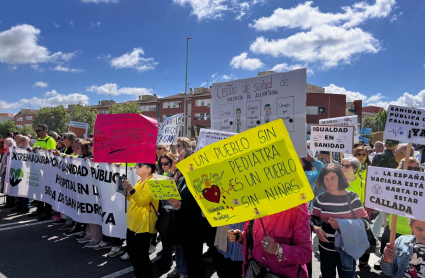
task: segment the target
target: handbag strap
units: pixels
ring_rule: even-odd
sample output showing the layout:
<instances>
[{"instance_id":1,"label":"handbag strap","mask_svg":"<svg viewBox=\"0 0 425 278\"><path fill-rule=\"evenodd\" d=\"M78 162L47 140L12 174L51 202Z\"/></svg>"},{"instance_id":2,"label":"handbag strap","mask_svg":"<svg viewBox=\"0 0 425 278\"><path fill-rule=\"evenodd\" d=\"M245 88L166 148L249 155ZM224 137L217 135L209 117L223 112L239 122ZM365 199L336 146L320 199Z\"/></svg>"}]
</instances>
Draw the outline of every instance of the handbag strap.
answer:
<instances>
[{"instance_id":1,"label":"handbag strap","mask_svg":"<svg viewBox=\"0 0 425 278\"><path fill-rule=\"evenodd\" d=\"M159 215L156 209L152 203L151 201L149 204L152 208L153 208L156 215L158 218Z\"/></svg>"},{"instance_id":2,"label":"handbag strap","mask_svg":"<svg viewBox=\"0 0 425 278\"><path fill-rule=\"evenodd\" d=\"M352 208L351 200L349 195L347 192L346 199L346 200L351 212L353 215L354 219L358 219L357 218Z\"/></svg>"}]
</instances>

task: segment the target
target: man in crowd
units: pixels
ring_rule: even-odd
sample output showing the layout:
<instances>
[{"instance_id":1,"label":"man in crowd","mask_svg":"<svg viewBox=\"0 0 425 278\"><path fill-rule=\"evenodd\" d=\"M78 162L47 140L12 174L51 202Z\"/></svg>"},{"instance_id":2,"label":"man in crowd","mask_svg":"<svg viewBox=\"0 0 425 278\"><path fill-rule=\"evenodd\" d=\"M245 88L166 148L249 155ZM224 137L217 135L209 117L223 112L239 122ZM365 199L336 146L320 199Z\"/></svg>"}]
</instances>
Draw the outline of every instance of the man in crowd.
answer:
<instances>
[{"instance_id":1,"label":"man in crowd","mask_svg":"<svg viewBox=\"0 0 425 278\"><path fill-rule=\"evenodd\" d=\"M374 157L376 154L384 152L384 143L381 141L376 141L374 145L375 152L371 153L370 156Z\"/></svg>"},{"instance_id":2,"label":"man in crowd","mask_svg":"<svg viewBox=\"0 0 425 278\"><path fill-rule=\"evenodd\" d=\"M48 150L50 149L55 150L56 148L56 141L51 137L47 135L48 129L47 125L43 124L41 124L36 127L36 131L38 139L37 140L33 147L33 151L36 152L36 151L41 149ZM51 211L52 207L50 204L44 203L40 201L40 202L37 203L37 210L30 214L30 216L39 216L38 220L42 221L43 220L50 219L51 217Z\"/></svg>"},{"instance_id":3,"label":"man in crowd","mask_svg":"<svg viewBox=\"0 0 425 278\"><path fill-rule=\"evenodd\" d=\"M424 155L425 144L417 144L417 148L418 150L415 154L415 156L418 160L420 163L420 164L424 164L425 162L425 153Z\"/></svg>"},{"instance_id":4,"label":"man in crowd","mask_svg":"<svg viewBox=\"0 0 425 278\"><path fill-rule=\"evenodd\" d=\"M17 212L17 214L24 214L28 213L30 204L30 200L29 198L21 197L17 197L18 203L16 208L10 211L13 212ZM18 142L16 142L18 147L18 148L26 150L29 148L31 149L31 147L29 145L30 141L29 137L25 136L20 136L19 134L20 138L19 144ZM17 139L16 137L19 135L15 135L15 142Z\"/></svg>"},{"instance_id":5,"label":"man in crowd","mask_svg":"<svg viewBox=\"0 0 425 278\"><path fill-rule=\"evenodd\" d=\"M22 134L18 133L14 136L15 143L16 141L17 148L20 148L21 144L21 140Z\"/></svg>"},{"instance_id":6,"label":"man in crowd","mask_svg":"<svg viewBox=\"0 0 425 278\"><path fill-rule=\"evenodd\" d=\"M405 159L406 154L408 151L407 149L408 145L407 143L403 143L398 145L395 151L395 158L398 164L404 157ZM413 147L410 151L410 156L414 156L414 150Z\"/></svg>"},{"instance_id":7,"label":"man in crowd","mask_svg":"<svg viewBox=\"0 0 425 278\"><path fill-rule=\"evenodd\" d=\"M386 139L385 144L385 151L380 153L377 153L374 157L372 162L372 166L382 167L387 168L392 168L394 169L398 167L398 162L397 162L395 157L394 152L397 147L399 143L399 141Z\"/></svg>"}]
</instances>

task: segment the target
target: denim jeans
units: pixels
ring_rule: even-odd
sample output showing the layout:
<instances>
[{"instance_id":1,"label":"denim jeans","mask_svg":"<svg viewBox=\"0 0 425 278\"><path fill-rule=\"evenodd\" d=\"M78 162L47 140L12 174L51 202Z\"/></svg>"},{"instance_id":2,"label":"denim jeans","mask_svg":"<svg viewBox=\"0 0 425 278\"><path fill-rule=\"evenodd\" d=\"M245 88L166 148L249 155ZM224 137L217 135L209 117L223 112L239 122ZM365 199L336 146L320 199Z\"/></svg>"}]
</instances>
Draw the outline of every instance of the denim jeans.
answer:
<instances>
[{"instance_id":1,"label":"denim jeans","mask_svg":"<svg viewBox=\"0 0 425 278\"><path fill-rule=\"evenodd\" d=\"M183 253L182 249L180 245L173 245L173 246L175 250L175 255L176 267L180 272L181 274L186 276L188 275L187 268Z\"/></svg>"},{"instance_id":2,"label":"denim jeans","mask_svg":"<svg viewBox=\"0 0 425 278\"><path fill-rule=\"evenodd\" d=\"M336 278L336 271L338 271L339 278L355 278L356 261L352 258L353 264L353 269L350 271L343 270L340 253L326 250L319 246L320 256L320 267L322 274L323 278Z\"/></svg>"}]
</instances>

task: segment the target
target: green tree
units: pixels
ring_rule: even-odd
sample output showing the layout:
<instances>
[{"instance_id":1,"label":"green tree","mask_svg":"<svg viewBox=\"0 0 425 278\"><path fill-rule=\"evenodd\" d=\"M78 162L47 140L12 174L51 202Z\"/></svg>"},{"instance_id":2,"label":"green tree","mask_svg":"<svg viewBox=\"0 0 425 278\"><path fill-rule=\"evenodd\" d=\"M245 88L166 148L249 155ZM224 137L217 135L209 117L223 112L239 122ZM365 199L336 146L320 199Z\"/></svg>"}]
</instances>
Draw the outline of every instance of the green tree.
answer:
<instances>
[{"instance_id":1,"label":"green tree","mask_svg":"<svg viewBox=\"0 0 425 278\"><path fill-rule=\"evenodd\" d=\"M372 128L372 132L376 132L378 130L377 127L377 122L375 117L371 116L365 116L362 120L362 127Z\"/></svg>"},{"instance_id":2,"label":"green tree","mask_svg":"<svg viewBox=\"0 0 425 278\"><path fill-rule=\"evenodd\" d=\"M141 114L141 110L139 109L139 105L136 103L125 103L121 104L114 104L110 107L109 112L111 114L125 114L132 113Z\"/></svg>"},{"instance_id":3,"label":"green tree","mask_svg":"<svg viewBox=\"0 0 425 278\"><path fill-rule=\"evenodd\" d=\"M377 122L377 126L379 121L379 131L383 131L385 128L387 117L388 111L381 109L375 116L375 121ZM378 129L377 130L378 132Z\"/></svg>"},{"instance_id":4,"label":"green tree","mask_svg":"<svg viewBox=\"0 0 425 278\"><path fill-rule=\"evenodd\" d=\"M49 131L54 131L60 133L64 133L68 129L69 121L69 117L64 107L61 104L60 106L49 108L48 107L40 109L35 116L33 122L33 126L34 130L39 124L47 124Z\"/></svg>"},{"instance_id":5,"label":"green tree","mask_svg":"<svg viewBox=\"0 0 425 278\"><path fill-rule=\"evenodd\" d=\"M14 123L14 121L10 120L9 121L2 123L0 121L0 135L4 138L6 138L8 132L15 132L17 129Z\"/></svg>"},{"instance_id":6,"label":"green tree","mask_svg":"<svg viewBox=\"0 0 425 278\"><path fill-rule=\"evenodd\" d=\"M88 133L93 133L94 125L96 118L97 114L98 114L96 109L92 109L88 106L84 106L80 104L74 106L74 110L73 111L70 115L70 121L75 121L79 122L88 123L89 127L88 129Z\"/></svg>"},{"instance_id":7,"label":"green tree","mask_svg":"<svg viewBox=\"0 0 425 278\"><path fill-rule=\"evenodd\" d=\"M35 138L36 136L35 129L34 131L33 127L29 126L23 126L23 127L18 129L18 131L22 134L27 134L32 136L32 138Z\"/></svg>"}]
</instances>

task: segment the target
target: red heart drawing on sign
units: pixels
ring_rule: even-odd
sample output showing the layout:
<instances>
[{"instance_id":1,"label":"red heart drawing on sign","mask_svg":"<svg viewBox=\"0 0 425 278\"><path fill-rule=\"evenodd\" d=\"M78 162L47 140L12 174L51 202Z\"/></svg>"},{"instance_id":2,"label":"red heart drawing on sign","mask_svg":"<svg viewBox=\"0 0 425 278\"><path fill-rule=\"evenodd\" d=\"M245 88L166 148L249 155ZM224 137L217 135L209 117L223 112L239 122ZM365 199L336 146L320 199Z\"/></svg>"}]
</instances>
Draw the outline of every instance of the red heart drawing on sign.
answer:
<instances>
[{"instance_id":1,"label":"red heart drawing on sign","mask_svg":"<svg viewBox=\"0 0 425 278\"><path fill-rule=\"evenodd\" d=\"M217 185L213 185L209 188L206 188L202 190L202 193L205 199L211 202L219 203L220 199L220 190L218 186Z\"/></svg>"}]
</instances>

